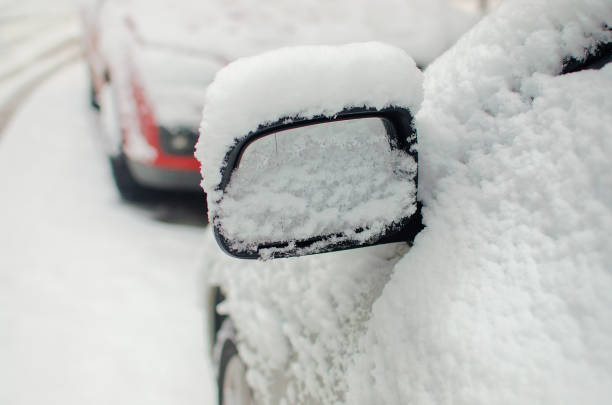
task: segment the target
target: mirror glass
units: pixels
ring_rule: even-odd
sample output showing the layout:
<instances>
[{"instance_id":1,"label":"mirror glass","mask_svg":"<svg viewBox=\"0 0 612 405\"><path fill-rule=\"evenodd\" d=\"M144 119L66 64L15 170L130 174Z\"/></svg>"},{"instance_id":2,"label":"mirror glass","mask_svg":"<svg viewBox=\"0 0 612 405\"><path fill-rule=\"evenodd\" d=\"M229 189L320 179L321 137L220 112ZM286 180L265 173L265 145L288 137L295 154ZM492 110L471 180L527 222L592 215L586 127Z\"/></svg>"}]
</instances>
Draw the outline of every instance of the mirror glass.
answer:
<instances>
[{"instance_id":1,"label":"mirror glass","mask_svg":"<svg viewBox=\"0 0 612 405\"><path fill-rule=\"evenodd\" d=\"M343 234L350 239L365 242L380 235L386 227L416 211L416 186L414 182L417 166L415 160L404 151L392 148L386 131L393 131L393 127L382 118L362 118L316 124L277 132L254 141L244 150L238 166L233 172L220 205L221 233L237 248L242 249L270 243L309 239L314 237Z\"/></svg>"}]
</instances>

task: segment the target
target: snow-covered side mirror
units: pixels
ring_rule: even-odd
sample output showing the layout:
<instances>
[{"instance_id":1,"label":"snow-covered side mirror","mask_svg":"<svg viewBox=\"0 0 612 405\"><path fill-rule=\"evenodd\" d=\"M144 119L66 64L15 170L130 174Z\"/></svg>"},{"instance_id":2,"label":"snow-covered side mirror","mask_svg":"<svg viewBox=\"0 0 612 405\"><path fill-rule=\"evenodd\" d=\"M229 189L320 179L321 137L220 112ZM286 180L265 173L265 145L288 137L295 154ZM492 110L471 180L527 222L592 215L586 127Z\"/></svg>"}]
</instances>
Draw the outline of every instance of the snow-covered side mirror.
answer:
<instances>
[{"instance_id":1,"label":"snow-covered side mirror","mask_svg":"<svg viewBox=\"0 0 612 405\"><path fill-rule=\"evenodd\" d=\"M196 155L202 163L203 184L208 197L209 218L220 246L230 255L241 258L272 258L298 256L399 241L411 241L422 228L417 196L417 153L413 114L422 99L421 74L410 57L397 48L377 43L332 46L288 48L236 62L220 72L208 92Z\"/></svg>"},{"instance_id":2,"label":"snow-covered side mirror","mask_svg":"<svg viewBox=\"0 0 612 405\"><path fill-rule=\"evenodd\" d=\"M333 117L297 118L264 125L241 140L228 153L227 165L222 168L222 184L223 197L219 204L221 214L230 211L231 215L219 215L214 223L217 240L223 249L232 256L246 258L295 256L400 241L411 241L421 228L416 202L417 154L413 147L416 141L410 111L393 107L381 110L359 108L344 111Z\"/></svg>"}]
</instances>

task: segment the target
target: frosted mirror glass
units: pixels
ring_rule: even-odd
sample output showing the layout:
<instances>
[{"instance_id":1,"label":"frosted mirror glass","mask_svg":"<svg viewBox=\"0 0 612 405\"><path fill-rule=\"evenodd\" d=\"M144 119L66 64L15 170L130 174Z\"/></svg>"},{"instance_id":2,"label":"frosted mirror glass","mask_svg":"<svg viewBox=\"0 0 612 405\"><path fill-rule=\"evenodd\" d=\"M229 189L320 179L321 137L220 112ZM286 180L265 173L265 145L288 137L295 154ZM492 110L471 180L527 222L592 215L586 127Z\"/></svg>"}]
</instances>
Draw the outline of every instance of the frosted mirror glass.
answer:
<instances>
[{"instance_id":1,"label":"frosted mirror glass","mask_svg":"<svg viewBox=\"0 0 612 405\"><path fill-rule=\"evenodd\" d=\"M411 215L416 209L416 191L414 181L417 165L413 158L405 152L392 147L386 131L394 129L384 120L376 117L329 122L276 132L252 142L244 151L238 166L233 173L220 205L220 218L223 225L222 233L237 248L243 249L258 245L342 234L352 239L364 242L381 234L387 226L404 217ZM224 219L224 212L233 214Z\"/></svg>"}]
</instances>

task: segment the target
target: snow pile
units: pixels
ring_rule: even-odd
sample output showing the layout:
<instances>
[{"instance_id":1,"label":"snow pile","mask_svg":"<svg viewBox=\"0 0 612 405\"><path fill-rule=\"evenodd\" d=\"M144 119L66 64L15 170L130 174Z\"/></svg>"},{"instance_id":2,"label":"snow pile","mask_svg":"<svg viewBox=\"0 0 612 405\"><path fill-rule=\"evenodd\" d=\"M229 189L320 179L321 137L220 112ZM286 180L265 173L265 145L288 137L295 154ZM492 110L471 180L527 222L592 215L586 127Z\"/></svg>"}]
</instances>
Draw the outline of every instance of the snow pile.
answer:
<instances>
[{"instance_id":1,"label":"snow pile","mask_svg":"<svg viewBox=\"0 0 612 405\"><path fill-rule=\"evenodd\" d=\"M403 51L392 46L379 43L364 43L339 46L314 46L287 48L269 52L255 57L240 59L220 71L208 90L201 129L201 136L196 149L196 156L202 164L203 186L208 195L209 216L213 222L222 214L219 210L221 173L220 168L224 166L227 152L239 140L258 128L260 124L275 122L282 118L295 117L309 118L320 115L331 117L346 108L367 106L380 109L390 106L404 107L416 111L422 99L422 75L415 66L415 62Z\"/></svg>"},{"instance_id":2,"label":"snow pile","mask_svg":"<svg viewBox=\"0 0 612 405\"><path fill-rule=\"evenodd\" d=\"M603 404L612 402L612 252L609 241L612 230L612 132L611 67L556 77L566 56L580 56L597 42L611 39L605 25L612 26L612 6L608 0L507 1L426 71L424 104L416 119L419 133L420 189L427 228L416 238L414 246L395 267L391 245L261 264L229 259L219 252L214 259L214 282L222 284L229 296L221 309L231 315L239 331L241 353L250 368L248 378L263 403L276 403L281 397L286 403L359 404Z\"/></svg>"},{"instance_id":3,"label":"snow pile","mask_svg":"<svg viewBox=\"0 0 612 405\"><path fill-rule=\"evenodd\" d=\"M344 237L363 242L382 233L389 225L414 212L416 208L416 190L413 180L416 174L416 162L403 151L392 150L383 121L377 117L324 124L293 129L260 139L249 146L233 176L219 207L217 220L222 224L221 232L228 240L246 242L246 246L236 244L235 249L246 249L251 242L254 246L267 242L308 239L314 236L345 233ZM359 233L353 232L360 227L365 228Z\"/></svg>"}]
</instances>

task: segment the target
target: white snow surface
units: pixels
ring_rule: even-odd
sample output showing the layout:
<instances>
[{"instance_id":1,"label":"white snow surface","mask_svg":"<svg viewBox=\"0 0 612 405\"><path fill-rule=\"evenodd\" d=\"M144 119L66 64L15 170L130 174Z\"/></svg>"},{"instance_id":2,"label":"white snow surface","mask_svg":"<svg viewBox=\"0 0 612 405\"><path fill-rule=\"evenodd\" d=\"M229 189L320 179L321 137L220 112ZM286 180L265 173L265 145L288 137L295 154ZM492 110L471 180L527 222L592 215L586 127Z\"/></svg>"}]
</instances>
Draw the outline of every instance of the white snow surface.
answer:
<instances>
[{"instance_id":1,"label":"white snow surface","mask_svg":"<svg viewBox=\"0 0 612 405\"><path fill-rule=\"evenodd\" d=\"M132 20L140 37L146 42L162 48L170 47L228 62L275 48L292 45L308 45L337 44L375 40L387 42L407 50L420 64L427 64L447 48L476 21L477 16L458 9L452 0L379 0L375 2L368 0L316 0L289 2L282 0L107 0L116 11ZM87 4L96 0L85 0Z\"/></svg>"},{"instance_id":2,"label":"white snow surface","mask_svg":"<svg viewBox=\"0 0 612 405\"><path fill-rule=\"evenodd\" d=\"M563 57L580 56L598 40L611 41L611 33L603 27L612 23L611 1L574 2L565 0L536 2L523 0L505 3L430 67L425 78L425 101L417 119L420 159L420 197L425 205L424 218L427 228L419 235L412 250L399 263L375 306L349 379L348 403L495 404L600 404L612 401L612 252L609 239L612 234L612 164L608 157L612 151L612 66L558 77Z\"/></svg>"},{"instance_id":3,"label":"white snow surface","mask_svg":"<svg viewBox=\"0 0 612 405\"><path fill-rule=\"evenodd\" d=\"M425 72L423 105L417 117L420 166L419 190L426 227L407 253L393 251L395 245L255 264L225 257L221 252L210 258L213 270L211 282L222 284L229 298L220 309L232 315L240 340L239 350L249 368L248 378L262 403L373 404L602 404L612 402L612 253L609 242L612 234L612 114L612 67L558 76L564 57L581 56L598 41L611 41L612 3L608 0L571 1L567 0L508 0L464 37Z\"/></svg>"},{"instance_id":4,"label":"white snow surface","mask_svg":"<svg viewBox=\"0 0 612 405\"><path fill-rule=\"evenodd\" d=\"M49 80L26 101L0 138L0 325L0 403L9 405L42 404L205 404L214 402L214 383L208 363L208 348L204 331L203 270L199 263L202 252L203 229L155 222L143 209L121 203L110 176L108 164L101 147L96 141L96 121L87 104L86 68L79 64L68 69Z\"/></svg>"},{"instance_id":5,"label":"white snow surface","mask_svg":"<svg viewBox=\"0 0 612 405\"><path fill-rule=\"evenodd\" d=\"M370 315L371 307L389 278L395 263L408 248L403 244L394 244L334 253L268 261L248 261L231 258L212 246L215 242L211 231L206 245L211 247L205 266L210 270L209 283L222 285L228 297L219 307L220 312L230 314L237 329L240 355L249 367L247 377L260 404L330 404L341 403L348 388L346 373L358 350L358 338L365 333L365 324Z\"/></svg>"},{"instance_id":6,"label":"white snow surface","mask_svg":"<svg viewBox=\"0 0 612 405\"><path fill-rule=\"evenodd\" d=\"M284 118L324 116L331 117L349 107L367 107L380 109L391 106L403 107L416 112L422 99L422 73L417 69L414 61L401 49L381 43L370 42L333 46L311 46L284 48L248 58L239 59L221 70L207 91L199 142L196 147L196 156L202 165L202 186L207 193L209 217L214 222L219 215L221 173L220 168L224 166L227 152L238 141L244 138L262 124L275 122Z\"/></svg>"},{"instance_id":7,"label":"white snow surface","mask_svg":"<svg viewBox=\"0 0 612 405\"><path fill-rule=\"evenodd\" d=\"M157 49L153 46L146 46L142 47L134 47L131 55L133 59L148 100L150 100L156 120L170 129L174 127L187 127L195 130L201 118L202 104L207 86L211 83L217 71L224 66L220 62L196 53L182 52L174 52L170 49Z\"/></svg>"},{"instance_id":8,"label":"white snow surface","mask_svg":"<svg viewBox=\"0 0 612 405\"><path fill-rule=\"evenodd\" d=\"M78 59L80 51L78 44L79 28L75 12L78 0L60 0L52 2L37 0L24 0L20 1L0 0L0 67L0 132L19 104L36 84L64 65Z\"/></svg>"}]
</instances>

